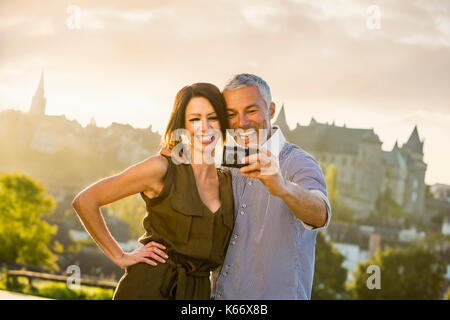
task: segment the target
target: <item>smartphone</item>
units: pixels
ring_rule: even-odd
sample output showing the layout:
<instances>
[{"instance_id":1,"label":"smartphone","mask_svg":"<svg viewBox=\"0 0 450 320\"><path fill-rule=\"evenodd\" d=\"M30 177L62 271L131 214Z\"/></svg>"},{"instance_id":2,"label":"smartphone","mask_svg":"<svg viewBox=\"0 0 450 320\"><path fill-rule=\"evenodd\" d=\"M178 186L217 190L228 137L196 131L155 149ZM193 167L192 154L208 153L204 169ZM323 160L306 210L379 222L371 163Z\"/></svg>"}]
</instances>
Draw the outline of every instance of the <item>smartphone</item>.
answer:
<instances>
[{"instance_id":1,"label":"smartphone","mask_svg":"<svg viewBox=\"0 0 450 320\"><path fill-rule=\"evenodd\" d=\"M257 149L249 148L236 145L234 146L224 145L223 148L222 162L221 165L225 167L240 168L249 164L243 164L243 159L251 154L255 154L259 151Z\"/></svg>"}]
</instances>

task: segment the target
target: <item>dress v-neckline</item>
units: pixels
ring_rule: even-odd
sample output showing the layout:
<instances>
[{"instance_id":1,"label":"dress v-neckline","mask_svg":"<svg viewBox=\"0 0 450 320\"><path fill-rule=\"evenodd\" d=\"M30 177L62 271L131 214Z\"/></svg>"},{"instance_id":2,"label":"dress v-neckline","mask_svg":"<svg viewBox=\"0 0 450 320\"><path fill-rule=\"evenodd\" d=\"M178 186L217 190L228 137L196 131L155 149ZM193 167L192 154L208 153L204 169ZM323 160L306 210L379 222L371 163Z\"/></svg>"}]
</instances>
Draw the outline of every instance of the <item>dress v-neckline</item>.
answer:
<instances>
[{"instance_id":1,"label":"dress v-neckline","mask_svg":"<svg viewBox=\"0 0 450 320\"><path fill-rule=\"evenodd\" d=\"M196 179L191 164L187 164L188 167L195 184L195 192L198 199L203 206L205 208L212 214L214 215L218 213L221 209L223 204L222 193L221 186L220 175L217 169L216 168L216 173L218 178L219 190L219 197L220 205L218 209L214 212L204 203L200 196Z\"/></svg>"}]
</instances>

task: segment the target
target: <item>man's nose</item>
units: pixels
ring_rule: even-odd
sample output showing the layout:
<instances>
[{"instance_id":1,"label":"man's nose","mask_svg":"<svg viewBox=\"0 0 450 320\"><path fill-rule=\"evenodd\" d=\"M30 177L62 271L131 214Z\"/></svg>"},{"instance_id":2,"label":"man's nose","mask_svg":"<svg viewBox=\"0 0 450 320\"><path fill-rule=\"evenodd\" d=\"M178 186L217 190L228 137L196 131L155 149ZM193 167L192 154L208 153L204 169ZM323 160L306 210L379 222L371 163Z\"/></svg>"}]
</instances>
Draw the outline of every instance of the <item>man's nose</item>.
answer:
<instances>
[{"instance_id":1,"label":"man's nose","mask_svg":"<svg viewBox=\"0 0 450 320\"><path fill-rule=\"evenodd\" d=\"M245 114L241 114L240 116L239 114L239 127L244 128L248 125L248 120Z\"/></svg>"}]
</instances>

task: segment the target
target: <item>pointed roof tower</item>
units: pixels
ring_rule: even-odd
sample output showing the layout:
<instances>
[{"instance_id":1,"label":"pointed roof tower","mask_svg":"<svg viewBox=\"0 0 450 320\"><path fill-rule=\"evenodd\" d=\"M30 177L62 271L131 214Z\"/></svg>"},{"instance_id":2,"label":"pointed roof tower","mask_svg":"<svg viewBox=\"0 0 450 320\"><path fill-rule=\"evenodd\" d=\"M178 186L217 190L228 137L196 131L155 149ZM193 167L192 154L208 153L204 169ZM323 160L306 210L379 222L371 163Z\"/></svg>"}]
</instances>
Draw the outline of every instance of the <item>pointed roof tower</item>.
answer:
<instances>
[{"instance_id":1,"label":"pointed roof tower","mask_svg":"<svg viewBox=\"0 0 450 320\"><path fill-rule=\"evenodd\" d=\"M388 165L402 168L406 168L406 160L402 154L398 146L398 142L396 141L395 145L391 151L383 151L384 158Z\"/></svg>"},{"instance_id":2,"label":"pointed roof tower","mask_svg":"<svg viewBox=\"0 0 450 320\"><path fill-rule=\"evenodd\" d=\"M398 143L397 139L395 143L395 144L392 150L393 151L399 151Z\"/></svg>"},{"instance_id":3,"label":"pointed roof tower","mask_svg":"<svg viewBox=\"0 0 450 320\"><path fill-rule=\"evenodd\" d=\"M32 99L32 102L30 108L30 113L36 115L45 115L46 99L44 95L44 73L42 70L39 84L36 90L35 94Z\"/></svg>"},{"instance_id":4,"label":"pointed roof tower","mask_svg":"<svg viewBox=\"0 0 450 320\"><path fill-rule=\"evenodd\" d=\"M279 126L282 131L285 132L290 131L290 130L287 124L285 112L284 108L284 104L283 104L275 122L274 121L274 125Z\"/></svg>"},{"instance_id":5,"label":"pointed roof tower","mask_svg":"<svg viewBox=\"0 0 450 320\"><path fill-rule=\"evenodd\" d=\"M418 154L423 155L423 141L420 141L417 126L416 124L408 140L402 147L402 149L404 148L408 150Z\"/></svg>"},{"instance_id":6,"label":"pointed roof tower","mask_svg":"<svg viewBox=\"0 0 450 320\"><path fill-rule=\"evenodd\" d=\"M96 124L95 118L92 116L88 125L94 127L98 126Z\"/></svg>"},{"instance_id":7,"label":"pointed roof tower","mask_svg":"<svg viewBox=\"0 0 450 320\"><path fill-rule=\"evenodd\" d=\"M41 74L41 76L40 80L36 93L38 92L43 94L42 95L44 94L44 73L42 69Z\"/></svg>"}]
</instances>

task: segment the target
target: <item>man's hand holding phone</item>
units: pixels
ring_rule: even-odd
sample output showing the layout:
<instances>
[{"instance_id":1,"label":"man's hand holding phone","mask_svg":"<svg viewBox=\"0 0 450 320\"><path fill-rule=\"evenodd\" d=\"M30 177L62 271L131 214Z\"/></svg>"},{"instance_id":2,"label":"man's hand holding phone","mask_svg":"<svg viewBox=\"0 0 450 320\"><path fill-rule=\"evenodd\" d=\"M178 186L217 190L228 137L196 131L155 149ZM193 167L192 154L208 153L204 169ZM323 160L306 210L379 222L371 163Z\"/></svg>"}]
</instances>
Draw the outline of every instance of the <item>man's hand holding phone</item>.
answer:
<instances>
[{"instance_id":1,"label":"man's hand holding phone","mask_svg":"<svg viewBox=\"0 0 450 320\"><path fill-rule=\"evenodd\" d=\"M258 145L253 145L249 147L255 149L258 151L243 158L244 165L240 169L241 174L246 177L259 179L267 188L270 193L275 196L281 196L285 190L286 182L284 178L281 174L278 157L274 156L266 149Z\"/></svg>"}]
</instances>

